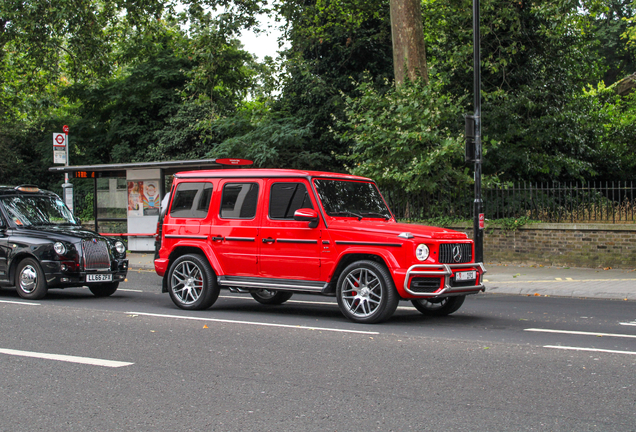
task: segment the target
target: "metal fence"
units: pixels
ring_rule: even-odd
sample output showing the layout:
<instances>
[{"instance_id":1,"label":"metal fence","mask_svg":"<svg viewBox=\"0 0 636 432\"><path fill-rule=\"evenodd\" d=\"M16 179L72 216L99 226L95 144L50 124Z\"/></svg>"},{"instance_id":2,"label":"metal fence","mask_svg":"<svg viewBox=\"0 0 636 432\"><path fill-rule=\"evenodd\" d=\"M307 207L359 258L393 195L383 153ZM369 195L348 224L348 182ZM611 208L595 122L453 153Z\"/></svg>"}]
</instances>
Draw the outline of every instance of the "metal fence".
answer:
<instances>
[{"instance_id":1,"label":"metal fence","mask_svg":"<svg viewBox=\"0 0 636 432\"><path fill-rule=\"evenodd\" d=\"M635 219L634 182L619 182L561 183L556 182L544 183L524 183L486 188L482 190L486 219L494 219L526 217L530 219L545 222L596 223L635 223ZM408 194L398 190L383 190L391 208L398 218L414 220L442 217L451 217L461 219L473 219L474 188L467 187L430 193Z\"/></svg>"}]
</instances>

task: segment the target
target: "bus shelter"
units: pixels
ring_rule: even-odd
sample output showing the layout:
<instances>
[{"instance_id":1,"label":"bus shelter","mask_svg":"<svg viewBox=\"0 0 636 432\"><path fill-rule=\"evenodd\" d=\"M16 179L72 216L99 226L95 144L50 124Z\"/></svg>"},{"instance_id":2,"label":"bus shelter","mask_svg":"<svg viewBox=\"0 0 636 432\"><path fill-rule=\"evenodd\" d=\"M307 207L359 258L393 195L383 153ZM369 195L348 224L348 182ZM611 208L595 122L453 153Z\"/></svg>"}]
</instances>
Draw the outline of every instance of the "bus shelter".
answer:
<instances>
[{"instance_id":1,"label":"bus shelter","mask_svg":"<svg viewBox=\"0 0 636 432\"><path fill-rule=\"evenodd\" d=\"M67 166L55 166L48 169L52 172L67 173L71 179L94 179L93 215L94 214L94 230L104 235L126 237L128 241L128 249L137 252L154 251L154 236L160 212L161 201L170 189L173 175L178 172L195 170L235 168L242 165L251 165L251 161L239 159L205 159L196 160L152 162Z\"/></svg>"}]
</instances>

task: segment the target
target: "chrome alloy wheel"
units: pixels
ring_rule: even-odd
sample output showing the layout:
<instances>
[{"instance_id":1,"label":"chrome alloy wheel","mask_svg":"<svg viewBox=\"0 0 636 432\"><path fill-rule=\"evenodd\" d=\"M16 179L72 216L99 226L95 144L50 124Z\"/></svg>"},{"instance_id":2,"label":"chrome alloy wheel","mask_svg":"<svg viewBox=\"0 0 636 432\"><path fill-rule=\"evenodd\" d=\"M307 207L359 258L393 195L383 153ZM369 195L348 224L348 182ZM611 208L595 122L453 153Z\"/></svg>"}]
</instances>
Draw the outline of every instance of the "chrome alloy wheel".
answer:
<instances>
[{"instance_id":1,"label":"chrome alloy wheel","mask_svg":"<svg viewBox=\"0 0 636 432\"><path fill-rule=\"evenodd\" d=\"M172 291L179 301L185 305L191 304L197 301L201 295L204 283L202 272L198 265L191 261L183 261L178 264L172 273L170 284Z\"/></svg>"},{"instance_id":2,"label":"chrome alloy wheel","mask_svg":"<svg viewBox=\"0 0 636 432\"><path fill-rule=\"evenodd\" d=\"M380 305L383 294L383 288L379 276L374 272L365 268L356 268L346 276L342 289L341 298L351 314L359 318L364 318L373 314Z\"/></svg>"},{"instance_id":3,"label":"chrome alloy wheel","mask_svg":"<svg viewBox=\"0 0 636 432\"><path fill-rule=\"evenodd\" d=\"M20 273L19 278L20 289L29 294L34 292L37 287L38 283L37 274L37 270L31 265L26 265Z\"/></svg>"}]
</instances>

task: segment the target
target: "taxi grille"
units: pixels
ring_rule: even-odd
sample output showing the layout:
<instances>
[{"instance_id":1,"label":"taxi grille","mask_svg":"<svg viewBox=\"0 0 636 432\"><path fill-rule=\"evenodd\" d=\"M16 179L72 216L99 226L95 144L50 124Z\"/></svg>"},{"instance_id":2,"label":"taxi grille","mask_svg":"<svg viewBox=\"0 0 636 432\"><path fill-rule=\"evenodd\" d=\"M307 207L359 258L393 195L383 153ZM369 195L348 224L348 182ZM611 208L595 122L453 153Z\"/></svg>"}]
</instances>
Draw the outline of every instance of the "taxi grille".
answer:
<instances>
[{"instance_id":1,"label":"taxi grille","mask_svg":"<svg viewBox=\"0 0 636 432\"><path fill-rule=\"evenodd\" d=\"M105 241L102 239L92 239L90 240L83 240L82 245L84 264L85 270L109 270L111 266L110 258L108 248Z\"/></svg>"},{"instance_id":2,"label":"taxi grille","mask_svg":"<svg viewBox=\"0 0 636 432\"><path fill-rule=\"evenodd\" d=\"M440 244L439 253L439 262L444 264L463 263L472 262L472 245L469 243L444 243ZM455 261L455 257L457 252L459 253L459 259ZM458 249L456 250L456 246Z\"/></svg>"}]
</instances>

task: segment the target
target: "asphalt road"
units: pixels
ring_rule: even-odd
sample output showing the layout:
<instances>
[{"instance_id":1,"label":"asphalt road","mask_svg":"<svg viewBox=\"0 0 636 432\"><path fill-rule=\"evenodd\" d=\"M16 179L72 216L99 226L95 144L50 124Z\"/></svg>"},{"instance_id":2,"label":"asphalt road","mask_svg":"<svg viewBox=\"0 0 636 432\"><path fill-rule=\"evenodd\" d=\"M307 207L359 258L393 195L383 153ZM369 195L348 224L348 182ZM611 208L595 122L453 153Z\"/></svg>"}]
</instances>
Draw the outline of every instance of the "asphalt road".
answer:
<instances>
[{"instance_id":1,"label":"asphalt road","mask_svg":"<svg viewBox=\"0 0 636 432\"><path fill-rule=\"evenodd\" d=\"M390 321L375 326L350 323L340 314L334 298L296 295L284 306L262 306L247 295L235 295L225 291L209 311L182 311L174 306L167 294L160 294L160 279L151 271L134 271L113 297L97 299L86 289L51 291L44 301L23 301L11 290L0 290L0 431L152 431L368 431L448 430L545 431L636 431L636 302L626 301L485 294L469 297L458 313L446 318L426 318L404 302Z\"/></svg>"}]
</instances>

